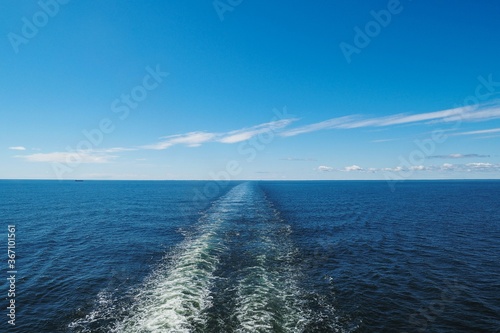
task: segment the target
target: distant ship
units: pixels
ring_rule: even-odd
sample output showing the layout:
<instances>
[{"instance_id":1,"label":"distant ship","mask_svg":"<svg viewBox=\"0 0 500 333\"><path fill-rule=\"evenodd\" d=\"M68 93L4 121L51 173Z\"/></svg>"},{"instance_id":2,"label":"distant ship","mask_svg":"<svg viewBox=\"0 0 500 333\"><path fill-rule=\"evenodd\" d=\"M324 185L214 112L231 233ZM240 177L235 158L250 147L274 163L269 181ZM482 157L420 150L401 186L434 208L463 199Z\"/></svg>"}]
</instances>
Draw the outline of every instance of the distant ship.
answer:
<instances>
[{"instance_id":1,"label":"distant ship","mask_svg":"<svg viewBox=\"0 0 500 333\"><path fill-rule=\"evenodd\" d=\"M73 180L76 182L83 182L83 180Z\"/></svg>"}]
</instances>

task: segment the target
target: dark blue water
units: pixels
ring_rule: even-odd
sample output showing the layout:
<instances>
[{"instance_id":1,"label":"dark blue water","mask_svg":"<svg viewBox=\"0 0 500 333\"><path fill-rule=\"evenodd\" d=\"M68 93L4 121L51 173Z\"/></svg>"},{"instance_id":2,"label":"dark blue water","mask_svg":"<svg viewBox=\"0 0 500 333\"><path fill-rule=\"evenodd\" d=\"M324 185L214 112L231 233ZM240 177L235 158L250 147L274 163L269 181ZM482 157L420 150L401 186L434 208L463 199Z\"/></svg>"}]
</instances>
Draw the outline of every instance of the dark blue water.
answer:
<instances>
[{"instance_id":1,"label":"dark blue water","mask_svg":"<svg viewBox=\"0 0 500 333\"><path fill-rule=\"evenodd\" d=\"M500 332L500 181L410 181L399 183L394 193L386 182L235 182L222 184L202 182L84 181L0 181L1 246L5 254L1 274L2 311L0 332L338 332ZM16 225L15 326L8 324L9 289L7 259L8 225Z\"/></svg>"}]
</instances>

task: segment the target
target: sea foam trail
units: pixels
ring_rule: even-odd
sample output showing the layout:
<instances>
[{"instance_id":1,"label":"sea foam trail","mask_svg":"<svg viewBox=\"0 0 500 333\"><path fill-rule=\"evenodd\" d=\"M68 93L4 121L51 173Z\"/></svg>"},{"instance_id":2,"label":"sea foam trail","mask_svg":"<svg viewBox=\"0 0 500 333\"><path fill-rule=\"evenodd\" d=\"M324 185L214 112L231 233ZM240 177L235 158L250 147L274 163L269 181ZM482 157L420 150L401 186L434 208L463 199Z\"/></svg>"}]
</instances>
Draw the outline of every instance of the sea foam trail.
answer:
<instances>
[{"instance_id":1,"label":"sea foam trail","mask_svg":"<svg viewBox=\"0 0 500 333\"><path fill-rule=\"evenodd\" d=\"M213 284L214 273L217 268L220 254L226 249L222 240L218 235L219 229L239 211L244 198L248 193L249 189L247 184L239 184L214 203L201 220L199 235L185 240L179 247L177 253L172 260L166 267L155 272L137 295L129 316L122 321L116 324L112 331L117 333L166 332L181 332L204 331L207 318L206 311L211 305L212 296L210 290Z\"/></svg>"},{"instance_id":2,"label":"sea foam trail","mask_svg":"<svg viewBox=\"0 0 500 333\"><path fill-rule=\"evenodd\" d=\"M302 332L308 321L308 317L301 306L301 292L297 285L296 277L297 273L294 269L292 261L295 251L290 238L291 229L282 219L277 211L259 188L253 188L251 201L245 206L243 215L245 218L239 227L244 237L245 248L241 254L246 260L247 264L241 267L237 275L236 299L234 313L238 327L235 332Z\"/></svg>"},{"instance_id":3,"label":"sea foam trail","mask_svg":"<svg viewBox=\"0 0 500 333\"><path fill-rule=\"evenodd\" d=\"M235 314L240 326L235 332L302 332L308 320L300 307L300 294L294 283L289 276L281 276L277 271L273 272L268 271L264 266L266 260L265 256L260 256L257 260L262 262L262 266L254 266L244 270L246 277L241 280L237 292L237 308Z\"/></svg>"},{"instance_id":4,"label":"sea foam trail","mask_svg":"<svg viewBox=\"0 0 500 333\"><path fill-rule=\"evenodd\" d=\"M309 320L302 303L303 295L297 284L297 271L293 263L297 251L290 240L291 230L257 184L245 183L236 186L214 202L200 219L195 231L181 243L134 293L132 302L114 302L106 308L114 311L101 311L69 326L78 332L92 332L85 322L112 322L111 327L102 331L118 333L218 332L303 332Z\"/></svg>"}]
</instances>

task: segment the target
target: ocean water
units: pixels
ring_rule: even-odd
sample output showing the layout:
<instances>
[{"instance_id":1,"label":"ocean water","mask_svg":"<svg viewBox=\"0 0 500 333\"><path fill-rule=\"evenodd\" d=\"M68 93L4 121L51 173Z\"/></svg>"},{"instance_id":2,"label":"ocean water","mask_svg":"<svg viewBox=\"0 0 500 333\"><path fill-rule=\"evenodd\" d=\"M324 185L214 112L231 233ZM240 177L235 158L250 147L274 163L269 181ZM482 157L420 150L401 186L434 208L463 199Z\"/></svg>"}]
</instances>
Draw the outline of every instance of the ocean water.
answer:
<instances>
[{"instance_id":1,"label":"ocean water","mask_svg":"<svg viewBox=\"0 0 500 333\"><path fill-rule=\"evenodd\" d=\"M2 268L0 332L52 333L61 332L215 332L500 332L500 181L409 181L398 183L394 191L383 181L232 182L228 183L177 181L26 181L4 180L0 182L0 246L4 252ZM15 225L15 326L8 323L10 277L7 254L9 225Z\"/></svg>"}]
</instances>

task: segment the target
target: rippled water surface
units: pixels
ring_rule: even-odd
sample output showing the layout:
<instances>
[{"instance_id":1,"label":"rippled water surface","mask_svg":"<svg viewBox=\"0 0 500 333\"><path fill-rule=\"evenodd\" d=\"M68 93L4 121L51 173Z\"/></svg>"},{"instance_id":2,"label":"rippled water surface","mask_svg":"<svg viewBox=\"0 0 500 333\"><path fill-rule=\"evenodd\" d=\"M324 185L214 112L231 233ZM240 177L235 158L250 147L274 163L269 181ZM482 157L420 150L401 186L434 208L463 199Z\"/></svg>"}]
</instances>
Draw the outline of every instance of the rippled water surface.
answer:
<instances>
[{"instance_id":1,"label":"rippled water surface","mask_svg":"<svg viewBox=\"0 0 500 333\"><path fill-rule=\"evenodd\" d=\"M3 229L0 240L7 250L7 225L16 225L16 290L16 327L7 324L7 297L3 298L1 332L324 332L500 332L500 181L410 181L399 183L393 192L386 182L233 182L229 183L114 181L0 181L0 209ZM8 284L2 279L2 294L7 294Z\"/></svg>"}]
</instances>

